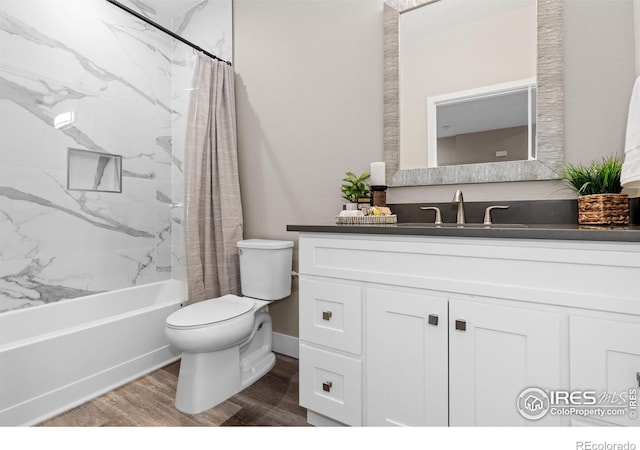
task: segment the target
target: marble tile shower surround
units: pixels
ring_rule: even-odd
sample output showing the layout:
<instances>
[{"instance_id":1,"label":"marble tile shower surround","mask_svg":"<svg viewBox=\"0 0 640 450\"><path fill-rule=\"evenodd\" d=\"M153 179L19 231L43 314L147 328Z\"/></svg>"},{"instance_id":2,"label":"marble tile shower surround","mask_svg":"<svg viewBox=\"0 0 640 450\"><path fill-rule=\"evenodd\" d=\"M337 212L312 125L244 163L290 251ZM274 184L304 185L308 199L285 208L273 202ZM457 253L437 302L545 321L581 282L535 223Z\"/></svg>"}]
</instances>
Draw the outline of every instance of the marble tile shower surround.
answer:
<instances>
[{"instance_id":1,"label":"marble tile shower surround","mask_svg":"<svg viewBox=\"0 0 640 450\"><path fill-rule=\"evenodd\" d=\"M122 4L150 19L224 60L231 61L232 53L232 40L230 23L232 12L232 2L228 0L117 0Z\"/></svg>"},{"instance_id":2,"label":"marble tile shower surround","mask_svg":"<svg viewBox=\"0 0 640 450\"><path fill-rule=\"evenodd\" d=\"M172 278L183 279L182 208L174 205L182 203L182 169L186 116L195 56L191 49L125 13L103 0L0 0L0 219L0 312ZM122 194L66 190L67 147L122 155ZM75 122L57 130L53 125L56 116L73 110ZM228 28L220 31L219 36L231 36L229 15Z\"/></svg>"}]
</instances>

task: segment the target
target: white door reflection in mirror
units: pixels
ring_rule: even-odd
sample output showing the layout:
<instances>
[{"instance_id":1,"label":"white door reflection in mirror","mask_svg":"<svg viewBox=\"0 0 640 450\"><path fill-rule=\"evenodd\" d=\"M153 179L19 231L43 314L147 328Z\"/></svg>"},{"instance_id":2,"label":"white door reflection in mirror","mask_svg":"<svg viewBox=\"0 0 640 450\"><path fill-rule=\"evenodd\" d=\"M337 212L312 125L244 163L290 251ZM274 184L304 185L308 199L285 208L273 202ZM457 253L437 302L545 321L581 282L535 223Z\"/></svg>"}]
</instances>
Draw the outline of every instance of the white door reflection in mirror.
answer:
<instances>
[{"instance_id":1,"label":"white door reflection in mirror","mask_svg":"<svg viewBox=\"0 0 640 450\"><path fill-rule=\"evenodd\" d=\"M506 161L535 160L535 134L536 116L535 111L536 93L535 78L445 94L427 98L428 167L433 167Z\"/></svg>"}]
</instances>

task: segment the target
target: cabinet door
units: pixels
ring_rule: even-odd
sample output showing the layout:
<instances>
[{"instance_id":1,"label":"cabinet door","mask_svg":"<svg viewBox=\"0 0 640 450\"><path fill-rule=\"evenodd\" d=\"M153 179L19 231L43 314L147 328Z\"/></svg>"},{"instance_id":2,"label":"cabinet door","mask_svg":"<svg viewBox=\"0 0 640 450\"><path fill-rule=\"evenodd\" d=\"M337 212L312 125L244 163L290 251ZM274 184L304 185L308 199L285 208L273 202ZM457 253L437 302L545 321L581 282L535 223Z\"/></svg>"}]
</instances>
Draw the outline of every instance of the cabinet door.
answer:
<instances>
[{"instance_id":1,"label":"cabinet door","mask_svg":"<svg viewBox=\"0 0 640 450\"><path fill-rule=\"evenodd\" d=\"M415 426L447 426L447 299L389 288L369 288L366 292L367 327L366 336L366 424L372 426L396 425Z\"/></svg>"},{"instance_id":2,"label":"cabinet door","mask_svg":"<svg viewBox=\"0 0 640 450\"><path fill-rule=\"evenodd\" d=\"M450 426L516 426L539 425L547 426L559 424L558 418L549 415L537 421L526 420L518 411L517 404L520 393L526 388L556 389L560 388L559 319L558 314L516 307L510 307L488 303L454 300L449 301Z\"/></svg>"},{"instance_id":3,"label":"cabinet door","mask_svg":"<svg viewBox=\"0 0 640 450\"><path fill-rule=\"evenodd\" d=\"M596 391L601 402L598 406L623 405L630 408L620 415L607 415L595 418L619 425L638 426L640 422L637 418L638 408L637 400L629 402L631 396L636 395L640 387L640 323L618 320L607 320L596 318L572 316L570 320L570 365L571 389Z\"/></svg>"}]
</instances>

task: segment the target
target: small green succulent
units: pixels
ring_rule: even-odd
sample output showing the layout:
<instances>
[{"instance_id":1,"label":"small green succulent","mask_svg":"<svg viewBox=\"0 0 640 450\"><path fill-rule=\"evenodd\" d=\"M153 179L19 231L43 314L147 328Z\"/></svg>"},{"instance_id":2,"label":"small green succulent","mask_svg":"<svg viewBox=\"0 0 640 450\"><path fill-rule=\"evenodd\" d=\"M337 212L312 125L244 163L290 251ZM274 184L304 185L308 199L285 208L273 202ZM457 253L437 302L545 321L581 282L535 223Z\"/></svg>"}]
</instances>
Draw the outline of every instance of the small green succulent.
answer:
<instances>
[{"instance_id":1,"label":"small green succulent","mask_svg":"<svg viewBox=\"0 0 640 450\"><path fill-rule=\"evenodd\" d=\"M370 188L366 181L370 176L370 174L366 172L358 176L352 172L348 171L346 174L347 175L342 181L344 182L341 187L341 191L344 199L351 203L357 203L359 198L370 198Z\"/></svg>"}]
</instances>

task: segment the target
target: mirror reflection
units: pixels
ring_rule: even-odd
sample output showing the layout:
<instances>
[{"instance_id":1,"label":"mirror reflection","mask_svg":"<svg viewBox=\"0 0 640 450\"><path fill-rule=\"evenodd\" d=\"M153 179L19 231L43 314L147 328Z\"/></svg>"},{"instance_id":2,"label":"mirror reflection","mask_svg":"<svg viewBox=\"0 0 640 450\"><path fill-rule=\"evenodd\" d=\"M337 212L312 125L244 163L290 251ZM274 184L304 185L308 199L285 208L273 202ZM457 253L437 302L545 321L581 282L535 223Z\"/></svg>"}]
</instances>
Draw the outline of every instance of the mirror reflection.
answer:
<instances>
[{"instance_id":1,"label":"mirror reflection","mask_svg":"<svg viewBox=\"0 0 640 450\"><path fill-rule=\"evenodd\" d=\"M497 161L497 158L471 157L467 161L454 154L448 155L451 145L438 149L436 139L427 132L432 123L440 119L435 117L436 110L427 107L430 98L444 96L454 99L471 90L528 79L536 79L536 0L440 0L401 12L399 23L400 122L401 164L402 169L447 165ZM488 143L487 138L493 134L500 142L504 139L504 133L484 134L485 149L479 152L485 154L501 143ZM527 160L531 152L507 148L507 155L521 155L518 159ZM468 102L467 106L473 109L474 105L491 106L491 102ZM461 105L448 110L467 114ZM529 108L525 106L522 110L526 117ZM500 108L500 101L493 105ZM447 164L435 164L441 160Z\"/></svg>"},{"instance_id":2,"label":"mirror reflection","mask_svg":"<svg viewBox=\"0 0 640 450\"><path fill-rule=\"evenodd\" d=\"M427 125L429 146L432 150L429 154L429 167L535 159L535 101L536 97L535 80L531 79L428 98L427 105L429 121Z\"/></svg>"}]
</instances>

